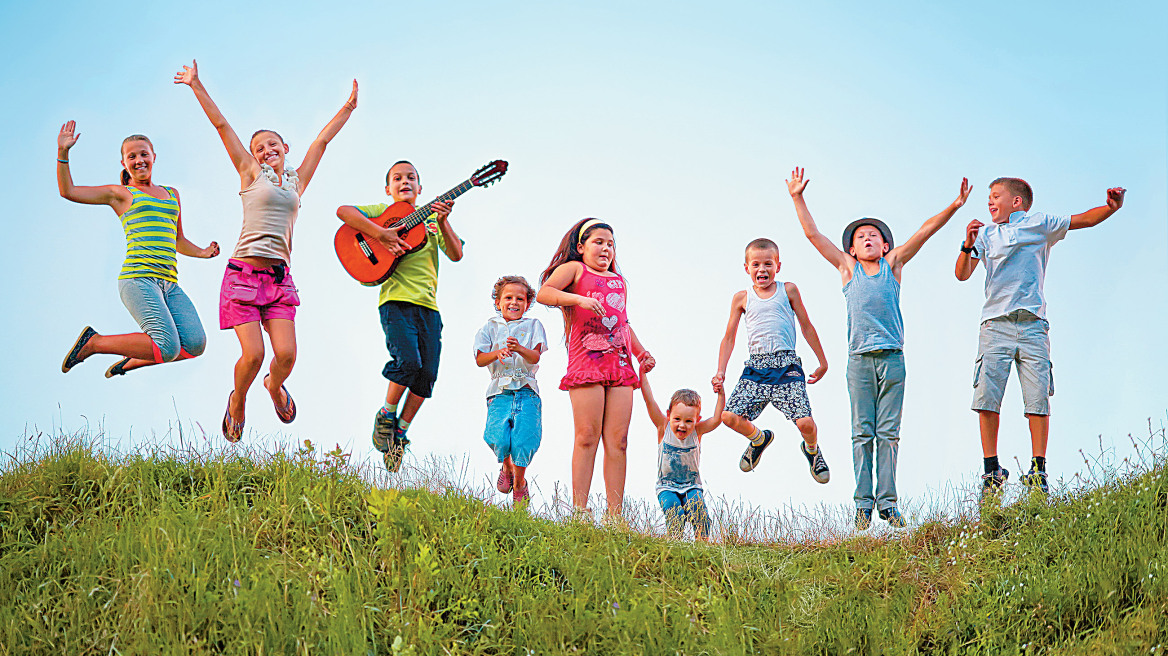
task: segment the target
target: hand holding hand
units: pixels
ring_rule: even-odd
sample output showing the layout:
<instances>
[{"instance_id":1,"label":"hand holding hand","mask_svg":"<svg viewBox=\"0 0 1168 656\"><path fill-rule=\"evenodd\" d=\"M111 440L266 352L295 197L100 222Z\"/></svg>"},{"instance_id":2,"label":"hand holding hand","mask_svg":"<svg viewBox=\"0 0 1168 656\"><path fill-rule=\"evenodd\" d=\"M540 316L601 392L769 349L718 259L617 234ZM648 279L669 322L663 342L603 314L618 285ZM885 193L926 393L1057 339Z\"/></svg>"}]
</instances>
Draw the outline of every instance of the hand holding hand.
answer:
<instances>
[{"instance_id":1,"label":"hand holding hand","mask_svg":"<svg viewBox=\"0 0 1168 656\"><path fill-rule=\"evenodd\" d=\"M403 255L409 249L409 244L399 236L396 230L391 227L382 230L376 239L396 257Z\"/></svg>"},{"instance_id":2,"label":"hand holding hand","mask_svg":"<svg viewBox=\"0 0 1168 656\"><path fill-rule=\"evenodd\" d=\"M436 201L430 204L431 211L437 215L437 221L442 222L446 221L453 208L454 202L452 201L443 202L439 201Z\"/></svg>"},{"instance_id":3,"label":"hand holding hand","mask_svg":"<svg viewBox=\"0 0 1168 656\"><path fill-rule=\"evenodd\" d=\"M724 385L725 377L725 372L719 372L711 379L711 383L716 389Z\"/></svg>"},{"instance_id":4,"label":"hand holding hand","mask_svg":"<svg viewBox=\"0 0 1168 656\"><path fill-rule=\"evenodd\" d=\"M174 79L174 84L186 84L193 87L199 81L196 61L192 59L192 66L183 66L183 70L176 73Z\"/></svg>"},{"instance_id":5,"label":"hand holding hand","mask_svg":"<svg viewBox=\"0 0 1168 656\"><path fill-rule=\"evenodd\" d=\"M967 178L963 178L960 190L957 199L951 204L955 210L963 206L966 202L972 190L972 188Z\"/></svg>"},{"instance_id":6,"label":"hand holding hand","mask_svg":"<svg viewBox=\"0 0 1168 656\"><path fill-rule=\"evenodd\" d=\"M217 242L213 241L205 248L200 250L197 257L204 258L212 258L220 254L220 248Z\"/></svg>"},{"instance_id":7,"label":"hand holding hand","mask_svg":"<svg viewBox=\"0 0 1168 656\"><path fill-rule=\"evenodd\" d=\"M650 372L655 366L655 359L647 350L642 352L638 358L641 374Z\"/></svg>"},{"instance_id":8,"label":"hand holding hand","mask_svg":"<svg viewBox=\"0 0 1168 656\"><path fill-rule=\"evenodd\" d=\"M352 86L352 91L348 99L344 105L351 111L355 110L357 106L358 88L358 83L354 78Z\"/></svg>"},{"instance_id":9,"label":"hand holding hand","mask_svg":"<svg viewBox=\"0 0 1168 656\"><path fill-rule=\"evenodd\" d=\"M1112 212L1116 211L1122 207L1126 190L1125 188L1117 187L1115 188L1107 189L1107 205Z\"/></svg>"},{"instance_id":10,"label":"hand holding hand","mask_svg":"<svg viewBox=\"0 0 1168 656\"><path fill-rule=\"evenodd\" d=\"M580 307L583 309L593 312L599 316L604 317L605 313L604 306L599 300L589 296L576 295L576 306Z\"/></svg>"},{"instance_id":11,"label":"hand holding hand","mask_svg":"<svg viewBox=\"0 0 1168 656\"><path fill-rule=\"evenodd\" d=\"M965 242L964 243L966 248L972 247L980 229L984 224L975 218L967 225Z\"/></svg>"},{"instance_id":12,"label":"hand holding hand","mask_svg":"<svg viewBox=\"0 0 1168 656\"><path fill-rule=\"evenodd\" d=\"M809 182L804 176L804 169L797 167L791 172L791 178L786 181L790 195L793 197L801 195Z\"/></svg>"},{"instance_id":13,"label":"hand holding hand","mask_svg":"<svg viewBox=\"0 0 1168 656\"><path fill-rule=\"evenodd\" d=\"M79 138L79 133L75 133L75 121L71 120L62 125L58 138L58 146L59 150L67 151L76 143Z\"/></svg>"},{"instance_id":14,"label":"hand holding hand","mask_svg":"<svg viewBox=\"0 0 1168 656\"><path fill-rule=\"evenodd\" d=\"M821 363L817 369L808 377L807 382L809 384L814 384L823 378L829 366L825 363Z\"/></svg>"},{"instance_id":15,"label":"hand holding hand","mask_svg":"<svg viewBox=\"0 0 1168 656\"><path fill-rule=\"evenodd\" d=\"M718 378L720 377L715 377L712 381L712 386L714 393L720 395L724 394L724 387L723 382Z\"/></svg>"}]
</instances>

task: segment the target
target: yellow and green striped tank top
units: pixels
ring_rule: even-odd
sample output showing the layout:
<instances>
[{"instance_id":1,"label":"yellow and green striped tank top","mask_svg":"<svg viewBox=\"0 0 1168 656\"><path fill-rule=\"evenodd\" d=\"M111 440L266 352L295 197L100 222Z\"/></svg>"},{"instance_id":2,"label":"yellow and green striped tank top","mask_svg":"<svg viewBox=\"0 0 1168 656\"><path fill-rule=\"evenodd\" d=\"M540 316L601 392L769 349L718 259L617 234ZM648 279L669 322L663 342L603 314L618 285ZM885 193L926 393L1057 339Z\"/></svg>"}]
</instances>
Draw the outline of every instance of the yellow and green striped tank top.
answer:
<instances>
[{"instance_id":1,"label":"yellow and green striped tank top","mask_svg":"<svg viewBox=\"0 0 1168 656\"><path fill-rule=\"evenodd\" d=\"M165 199L157 199L133 186L126 186L132 195L132 205L120 218L126 237L126 256L118 279L150 277L177 283L176 248L177 226L180 209L179 203L172 188L164 187L170 196Z\"/></svg>"}]
</instances>

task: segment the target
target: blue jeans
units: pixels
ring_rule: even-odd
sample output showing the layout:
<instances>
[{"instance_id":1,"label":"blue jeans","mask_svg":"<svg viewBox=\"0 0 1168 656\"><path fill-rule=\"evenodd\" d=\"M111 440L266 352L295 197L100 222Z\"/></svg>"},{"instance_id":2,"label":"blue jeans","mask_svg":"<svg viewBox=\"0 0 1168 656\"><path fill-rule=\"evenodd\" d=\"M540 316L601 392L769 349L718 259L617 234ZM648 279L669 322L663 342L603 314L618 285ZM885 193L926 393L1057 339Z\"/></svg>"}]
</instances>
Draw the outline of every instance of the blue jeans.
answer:
<instances>
[{"instance_id":1,"label":"blue jeans","mask_svg":"<svg viewBox=\"0 0 1168 656\"><path fill-rule=\"evenodd\" d=\"M853 460L856 483L854 498L857 508L886 510L897 505L896 479L897 457L904 391L905 371L903 352L899 350L880 350L849 356L847 378L852 417ZM873 468L875 464L876 490L873 496Z\"/></svg>"},{"instance_id":2,"label":"blue jeans","mask_svg":"<svg viewBox=\"0 0 1168 656\"><path fill-rule=\"evenodd\" d=\"M666 518L668 534L671 538L680 539L683 533L684 525L687 519L694 528L695 539L708 537L710 521L701 488L695 488L682 493L669 490L663 490L658 493L658 499Z\"/></svg>"},{"instance_id":3,"label":"blue jeans","mask_svg":"<svg viewBox=\"0 0 1168 656\"><path fill-rule=\"evenodd\" d=\"M154 342L156 360L162 362L174 361L184 354L190 357L201 355L206 348L206 336L194 305L177 284L157 278L143 277L118 280L119 294L123 303L145 333Z\"/></svg>"},{"instance_id":4,"label":"blue jeans","mask_svg":"<svg viewBox=\"0 0 1168 656\"><path fill-rule=\"evenodd\" d=\"M502 463L507 456L511 456L513 463L520 467L528 467L541 442L542 434L542 403L540 397L529 387L524 387L518 390L505 390L487 399L488 409L484 439L496 454L498 462Z\"/></svg>"}]
</instances>

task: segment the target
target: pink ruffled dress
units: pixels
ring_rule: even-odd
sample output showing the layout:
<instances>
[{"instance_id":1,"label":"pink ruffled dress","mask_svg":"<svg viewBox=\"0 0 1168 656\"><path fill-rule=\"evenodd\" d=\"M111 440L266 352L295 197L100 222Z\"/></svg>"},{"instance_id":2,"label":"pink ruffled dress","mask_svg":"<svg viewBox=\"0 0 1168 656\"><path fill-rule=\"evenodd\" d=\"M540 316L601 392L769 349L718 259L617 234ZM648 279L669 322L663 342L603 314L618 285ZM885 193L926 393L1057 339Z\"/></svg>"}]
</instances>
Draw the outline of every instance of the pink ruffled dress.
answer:
<instances>
[{"instance_id":1,"label":"pink ruffled dress","mask_svg":"<svg viewBox=\"0 0 1168 656\"><path fill-rule=\"evenodd\" d=\"M626 287L624 279L619 274L609 277L594 274L585 267L580 279L567 291L599 300L606 311L604 317L578 307L569 308L570 326L569 330L567 371L560 384L561 391L592 384L600 384L607 387L640 386L630 346L630 335L626 311Z\"/></svg>"}]
</instances>

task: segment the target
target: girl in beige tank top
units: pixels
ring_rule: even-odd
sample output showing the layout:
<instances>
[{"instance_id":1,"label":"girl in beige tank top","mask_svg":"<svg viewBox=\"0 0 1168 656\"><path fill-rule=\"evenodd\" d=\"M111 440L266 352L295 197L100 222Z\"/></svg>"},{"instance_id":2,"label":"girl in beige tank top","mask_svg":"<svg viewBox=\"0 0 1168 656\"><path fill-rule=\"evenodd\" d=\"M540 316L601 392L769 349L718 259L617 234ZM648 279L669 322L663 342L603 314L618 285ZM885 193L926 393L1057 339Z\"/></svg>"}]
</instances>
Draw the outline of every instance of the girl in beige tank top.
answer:
<instances>
[{"instance_id":1,"label":"girl in beige tank top","mask_svg":"<svg viewBox=\"0 0 1168 656\"><path fill-rule=\"evenodd\" d=\"M175 74L174 83L188 85L218 133L240 178L243 204L243 223L240 238L225 276L242 271L285 279L290 261L292 231L301 198L312 178L328 143L336 136L356 107L358 87L354 79L349 100L310 144L300 166L295 169L286 167L285 157L290 149L277 132L263 129L253 134L248 146L244 145L208 94L198 75L197 62ZM234 369L234 385L222 423L223 434L231 442L239 441L243 434L246 394L262 366L264 351L261 322L269 335L273 356L264 384L270 394L280 420L288 424L295 418L296 407L284 384L295 361L296 345L293 319L268 318L231 325L240 341L242 354Z\"/></svg>"}]
</instances>

